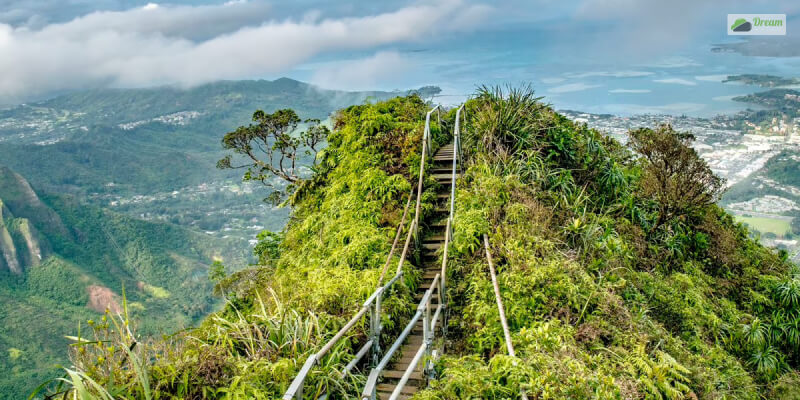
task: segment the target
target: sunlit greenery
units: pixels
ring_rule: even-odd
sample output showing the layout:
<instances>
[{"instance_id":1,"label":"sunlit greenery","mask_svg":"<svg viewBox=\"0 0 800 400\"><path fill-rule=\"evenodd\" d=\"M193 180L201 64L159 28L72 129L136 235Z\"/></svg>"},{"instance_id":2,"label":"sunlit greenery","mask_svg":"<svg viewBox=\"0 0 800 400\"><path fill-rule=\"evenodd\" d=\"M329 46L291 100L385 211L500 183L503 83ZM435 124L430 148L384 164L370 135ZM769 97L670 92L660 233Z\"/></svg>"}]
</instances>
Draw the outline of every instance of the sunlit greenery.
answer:
<instances>
[{"instance_id":1,"label":"sunlit greenery","mask_svg":"<svg viewBox=\"0 0 800 400\"><path fill-rule=\"evenodd\" d=\"M751 240L746 229L711 201L718 193L720 182L707 174L707 166L686 148L685 136L668 127L631 133L642 139L657 135L656 157L644 157L585 125L572 123L541 102L529 88L481 88L466 106L464 174L458 183L454 233L449 270L449 330L444 356L435 363L438 376L416 399L517 398L522 391L531 399L732 399L797 398L800 362L800 271L785 259ZM328 147L319 153L313 175L298 182L288 201L293 208L289 225L279 234L262 235L256 252L261 265L220 278L216 289L225 296L227 307L196 328L164 341L147 345L150 356L135 358L113 353L102 360L118 360L89 367L77 360L68 370L66 390L99 398L115 389L128 398L279 398L308 355L333 335L374 289L417 171L426 104L415 96L347 108L337 114ZM365 326L358 326L312 371L304 397L315 398L325 391L337 398L355 397L364 378L362 372L340 379L338 375L364 337ZM414 306L411 294L419 277L412 257L406 277L385 300L385 339L392 337ZM481 243L482 234L488 234L517 357L506 356L501 325ZM433 130L437 144L446 142L455 115L451 110ZM435 183L428 180L423 198L423 214L432 210ZM680 154L678 173L671 173L675 164L653 162L664 154Z\"/></svg>"}]
</instances>

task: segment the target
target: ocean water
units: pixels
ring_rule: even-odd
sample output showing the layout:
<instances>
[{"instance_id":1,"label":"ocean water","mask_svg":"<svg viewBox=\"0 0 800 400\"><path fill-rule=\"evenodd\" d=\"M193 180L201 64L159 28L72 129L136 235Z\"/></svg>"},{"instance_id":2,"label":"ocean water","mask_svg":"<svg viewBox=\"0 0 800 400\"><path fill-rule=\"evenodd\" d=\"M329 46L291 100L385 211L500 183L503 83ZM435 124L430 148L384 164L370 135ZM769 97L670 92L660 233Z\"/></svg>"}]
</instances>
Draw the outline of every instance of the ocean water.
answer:
<instances>
[{"instance_id":1,"label":"ocean water","mask_svg":"<svg viewBox=\"0 0 800 400\"><path fill-rule=\"evenodd\" d=\"M537 93L557 108L621 115L657 113L706 117L734 112L755 106L733 101L733 97L768 89L736 83L721 83L727 76L748 73L800 77L800 58L751 57L729 52L712 52L713 43L736 40L723 35L684 42L679 46L646 46L625 44L603 39L603 32L560 30L549 23L547 29L525 25L500 27L475 33L446 35L442 37L378 50L377 54L391 55L385 66L377 65L386 72L382 75L363 72L349 80L344 74L334 81L323 79L311 72L320 68L358 68L365 62L376 63L375 53L353 53L349 61L317 59L312 63L292 71L292 76L333 88L372 88L391 89L415 87L433 84L443 88L443 94L435 100L445 104L457 104L475 91L476 85L531 84Z\"/></svg>"}]
</instances>

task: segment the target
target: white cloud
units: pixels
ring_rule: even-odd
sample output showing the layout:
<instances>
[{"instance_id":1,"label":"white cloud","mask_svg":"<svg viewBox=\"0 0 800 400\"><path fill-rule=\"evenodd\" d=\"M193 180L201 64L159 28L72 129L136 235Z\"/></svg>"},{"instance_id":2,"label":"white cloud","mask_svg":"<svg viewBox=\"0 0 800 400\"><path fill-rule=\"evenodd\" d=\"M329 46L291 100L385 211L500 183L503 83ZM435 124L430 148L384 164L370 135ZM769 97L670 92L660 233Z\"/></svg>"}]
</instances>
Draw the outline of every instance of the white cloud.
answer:
<instances>
[{"instance_id":1,"label":"white cloud","mask_svg":"<svg viewBox=\"0 0 800 400\"><path fill-rule=\"evenodd\" d=\"M433 3L419 3L390 12L365 16L334 19L322 19L312 16L301 21L285 20L254 21L266 9L264 3L230 3L225 5L188 7L160 6L148 9L142 7L122 12L97 12L63 23L49 25L37 30L0 24L0 97L17 98L76 88L106 86L142 86L156 84L173 83L189 86L221 79L237 79L278 74L321 53L368 49L393 43L420 40L444 31L455 31L472 27L490 10L487 6L466 4L461 0L446 0Z\"/></svg>"},{"instance_id":2,"label":"white cloud","mask_svg":"<svg viewBox=\"0 0 800 400\"><path fill-rule=\"evenodd\" d=\"M334 89L361 90L375 89L377 86L390 87L395 83L401 82L404 74L412 70L413 64L396 52L379 52L372 56L362 59L333 62L319 66L312 75L311 82L326 88Z\"/></svg>"},{"instance_id":3,"label":"white cloud","mask_svg":"<svg viewBox=\"0 0 800 400\"><path fill-rule=\"evenodd\" d=\"M680 103L672 103L660 105L624 104L607 104L590 108L586 111L598 113L606 113L618 115L656 114L662 114L677 115L681 114L698 115L706 110L706 105L699 103L682 102Z\"/></svg>"},{"instance_id":4,"label":"white cloud","mask_svg":"<svg viewBox=\"0 0 800 400\"><path fill-rule=\"evenodd\" d=\"M659 79L653 80L653 82L660 83L671 84L675 84L689 86L693 86L697 85L697 83L693 81L685 79L679 78L667 78L663 79Z\"/></svg>"},{"instance_id":5,"label":"white cloud","mask_svg":"<svg viewBox=\"0 0 800 400\"><path fill-rule=\"evenodd\" d=\"M699 81L716 82L721 82L727 79L728 75L702 75L698 76L695 76L695 79Z\"/></svg>"},{"instance_id":6,"label":"white cloud","mask_svg":"<svg viewBox=\"0 0 800 400\"><path fill-rule=\"evenodd\" d=\"M675 57L670 57L664 58L654 63L646 64L642 66L653 68L682 68L691 67L702 66L702 64L688 57L677 56Z\"/></svg>"},{"instance_id":7,"label":"white cloud","mask_svg":"<svg viewBox=\"0 0 800 400\"><path fill-rule=\"evenodd\" d=\"M733 101L733 98L748 95L746 94L736 94L734 95L724 95L712 97L712 100L717 101L722 101L724 102Z\"/></svg>"},{"instance_id":8,"label":"white cloud","mask_svg":"<svg viewBox=\"0 0 800 400\"><path fill-rule=\"evenodd\" d=\"M565 75L571 78L603 77L627 78L634 77L638 77L649 76L655 74L652 72L646 71L625 70L621 71L595 71L580 73L571 73Z\"/></svg>"},{"instance_id":9,"label":"white cloud","mask_svg":"<svg viewBox=\"0 0 800 400\"><path fill-rule=\"evenodd\" d=\"M578 83L572 83L558 86L548 89L548 92L557 94L581 91L599 87L602 85L593 85L580 82Z\"/></svg>"},{"instance_id":10,"label":"white cloud","mask_svg":"<svg viewBox=\"0 0 800 400\"><path fill-rule=\"evenodd\" d=\"M557 84L566 81L566 79L565 78L555 77L550 77L548 78L542 78L541 81L546 84Z\"/></svg>"},{"instance_id":11,"label":"white cloud","mask_svg":"<svg viewBox=\"0 0 800 400\"><path fill-rule=\"evenodd\" d=\"M640 94L649 93L652 91L648 89L627 89L617 88L619 89L615 89L609 90L609 93L620 94Z\"/></svg>"}]
</instances>

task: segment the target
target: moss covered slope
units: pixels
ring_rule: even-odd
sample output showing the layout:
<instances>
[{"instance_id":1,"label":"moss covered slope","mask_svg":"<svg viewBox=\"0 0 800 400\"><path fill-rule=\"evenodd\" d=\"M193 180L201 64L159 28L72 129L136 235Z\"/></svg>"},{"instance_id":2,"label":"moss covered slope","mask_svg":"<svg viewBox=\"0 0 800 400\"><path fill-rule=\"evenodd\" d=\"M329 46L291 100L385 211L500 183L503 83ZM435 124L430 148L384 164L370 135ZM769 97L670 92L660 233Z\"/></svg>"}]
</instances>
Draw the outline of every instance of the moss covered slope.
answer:
<instances>
[{"instance_id":1,"label":"moss covered slope","mask_svg":"<svg viewBox=\"0 0 800 400\"><path fill-rule=\"evenodd\" d=\"M451 286L453 348L440 364L441 379L419 398L515 398L522 388L530 398L655 398L754 399L798 396L800 285L797 268L747 237L747 231L716 205L677 201L675 183L691 187L708 167L668 128L632 133L656 142L658 137L676 145L662 150L676 157L685 154L688 164L643 159L601 133L572 122L541 104L527 90L486 90L468 104L470 133L463 142L473 155L457 193ZM499 270L500 287L518 359L505 356L502 331L480 239L487 232ZM651 186L663 168L671 169L662 185ZM687 181L680 181L680 165L693 167ZM710 176L700 187L712 192L718 183ZM667 219L664 202L675 206ZM668 196L658 197L664 187Z\"/></svg>"},{"instance_id":2,"label":"moss covered slope","mask_svg":"<svg viewBox=\"0 0 800 400\"><path fill-rule=\"evenodd\" d=\"M749 239L746 230L712 202L721 184L687 145L691 138L664 128L633 133L652 157L641 157L598 131L573 123L546 106L528 90L482 89L466 106L465 173L459 181L449 277L449 335L444 356L436 363L439 376L417 399L516 398L522 389L530 398L719 399L796 398L800 357L800 281L797 270L783 258ZM121 390L128 398L182 398L279 398L308 355L319 349L373 291L418 166L425 105L417 96L346 108L337 115L335 128L312 176L294 188L292 219L282 234L265 235L256 250L262 265L227 277L217 288L230 300L228 307L173 342L137 347L138 359L151 360L145 382L133 369L98 368L97 356L123 365L129 357L97 349L74 355L75 368L101 384L128 382ZM315 369L306 384L306 399L327 391L334 399L356 396L364 376L337 377L355 347L363 343L366 326L360 326ZM506 357L501 327L481 243L482 234L489 234L517 358ZM417 282L413 269L385 304L387 341L414 307L409 291ZM435 183L427 181L422 210L430 211ZM433 137L443 142L449 139L436 128ZM444 117L444 126L452 126L453 112Z\"/></svg>"}]
</instances>

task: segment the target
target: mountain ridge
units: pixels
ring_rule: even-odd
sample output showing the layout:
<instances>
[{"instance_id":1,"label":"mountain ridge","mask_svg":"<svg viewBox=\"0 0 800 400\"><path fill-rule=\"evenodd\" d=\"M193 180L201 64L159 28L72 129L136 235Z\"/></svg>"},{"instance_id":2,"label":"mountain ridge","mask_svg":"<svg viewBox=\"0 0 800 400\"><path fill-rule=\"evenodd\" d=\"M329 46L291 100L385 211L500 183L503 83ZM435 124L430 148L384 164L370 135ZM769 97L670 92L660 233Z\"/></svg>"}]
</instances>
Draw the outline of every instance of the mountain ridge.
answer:
<instances>
[{"instance_id":1,"label":"mountain ridge","mask_svg":"<svg viewBox=\"0 0 800 400\"><path fill-rule=\"evenodd\" d=\"M247 255L222 241L169 224L141 221L85 204L69 196L39 193L23 176L6 167L0 167L0 348L13 350L14 358L0 357L0 399L18 399L21 394L31 391L44 377L54 375L53 364L68 362L61 348L68 343L63 335L73 335L77 322L100 318L106 309L120 311L125 292L132 317L141 322L141 332L147 336L169 332L177 328L190 326L214 307L217 301L211 297L211 286L206 277L208 267L216 258L234 266L245 264Z\"/></svg>"}]
</instances>

